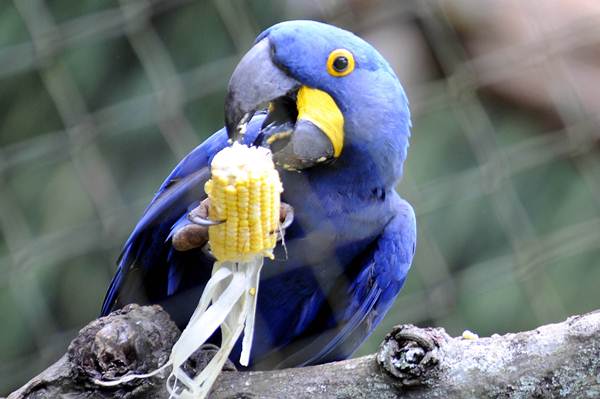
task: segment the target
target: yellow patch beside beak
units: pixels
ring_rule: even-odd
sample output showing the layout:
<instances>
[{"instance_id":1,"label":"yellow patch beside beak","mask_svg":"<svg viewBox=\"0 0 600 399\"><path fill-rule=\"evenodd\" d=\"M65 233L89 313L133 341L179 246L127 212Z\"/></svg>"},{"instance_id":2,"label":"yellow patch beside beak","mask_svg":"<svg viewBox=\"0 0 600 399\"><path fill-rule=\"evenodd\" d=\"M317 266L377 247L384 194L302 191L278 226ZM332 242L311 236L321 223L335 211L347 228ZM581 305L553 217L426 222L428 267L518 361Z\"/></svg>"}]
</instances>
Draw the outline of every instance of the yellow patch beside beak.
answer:
<instances>
[{"instance_id":1,"label":"yellow patch beside beak","mask_svg":"<svg viewBox=\"0 0 600 399\"><path fill-rule=\"evenodd\" d=\"M305 86L302 86L298 91L296 104L298 112L297 120L306 120L311 122L320 129L328 137L332 144L334 152L334 157L338 158L342 151L344 142L344 117L331 96L323 91Z\"/></svg>"}]
</instances>

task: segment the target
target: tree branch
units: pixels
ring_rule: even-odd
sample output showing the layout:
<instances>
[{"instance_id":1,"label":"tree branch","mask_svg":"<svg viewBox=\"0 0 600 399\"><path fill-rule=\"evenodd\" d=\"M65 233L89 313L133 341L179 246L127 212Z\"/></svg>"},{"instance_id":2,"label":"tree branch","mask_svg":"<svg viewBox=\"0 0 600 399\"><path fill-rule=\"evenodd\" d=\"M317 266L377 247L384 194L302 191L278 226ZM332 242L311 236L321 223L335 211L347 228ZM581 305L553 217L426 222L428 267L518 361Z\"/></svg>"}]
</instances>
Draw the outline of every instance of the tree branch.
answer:
<instances>
[{"instance_id":1,"label":"tree branch","mask_svg":"<svg viewBox=\"0 0 600 399\"><path fill-rule=\"evenodd\" d=\"M574 316L562 323L547 325L532 331L480 339L451 338L441 329L422 329L409 325L395 327L387 336L376 354L350 360L311 367L259 372L223 372L216 384L210 397L219 398L389 398L433 398L480 397L511 398L516 397L539 398L569 397L578 398L600 398L600 310L581 316ZM180 333L161 307L129 305L124 309L90 323L70 345L67 353L56 363L9 396L9 399L29 398L55 398L64 395L74 399L123 397L128 398L168 398L164 382L169 371L150 379L133 381L114 388L101 387L93 383L93 378L110 379L129 373L146 373L163 364L169 356L170 349Z\"/></svg>"}]
</instances>

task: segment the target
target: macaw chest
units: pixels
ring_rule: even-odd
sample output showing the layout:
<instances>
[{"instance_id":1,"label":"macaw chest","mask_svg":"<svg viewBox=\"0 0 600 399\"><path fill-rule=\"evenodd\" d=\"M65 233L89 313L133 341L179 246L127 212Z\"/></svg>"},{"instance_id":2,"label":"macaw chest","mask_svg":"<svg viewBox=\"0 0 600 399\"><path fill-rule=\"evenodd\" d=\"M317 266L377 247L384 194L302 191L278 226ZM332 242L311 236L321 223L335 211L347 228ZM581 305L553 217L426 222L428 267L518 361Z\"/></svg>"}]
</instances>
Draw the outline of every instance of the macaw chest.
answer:
<instances>
[{"instance_id":1,"label":"macaw chest","mask_svg":"<svg viewBox=\"0 0 600 399\"><path fill-rule=\"evenodd\" d=\"M284 239L277 246L274 253L275 257L274 261L268 261L263 271L265 277L293 269L302 268L308 268L322 284L328 281L332 282L345 271L355 258L367 250L369 246L382 232L385 227L387 220L367 206L340 206L338 202L312 198L310 195L299 201L294 198L285 197L284 200L294 207L295 213L294 221L285 232Z\"/></svg>"}]
</instances>

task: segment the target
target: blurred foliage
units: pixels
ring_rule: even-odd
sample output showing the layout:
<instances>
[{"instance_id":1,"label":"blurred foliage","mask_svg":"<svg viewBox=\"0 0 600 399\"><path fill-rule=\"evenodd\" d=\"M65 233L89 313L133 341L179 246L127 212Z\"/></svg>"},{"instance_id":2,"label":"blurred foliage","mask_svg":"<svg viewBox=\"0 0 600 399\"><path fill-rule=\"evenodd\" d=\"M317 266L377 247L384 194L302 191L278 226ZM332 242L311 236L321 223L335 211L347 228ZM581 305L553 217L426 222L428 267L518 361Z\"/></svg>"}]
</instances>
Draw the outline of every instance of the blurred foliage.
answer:
<instances>
[{"instance_id":1,"label":"blurred foliage","mask_svg":"<svg viewBox=\"0 0 600 399\"><path fill-rule=\"evenodd\" d=\"M443 13L414 2L371 1L287 2L261 0L245 1L13 0L0 3L0 301L5 326L0 333L0 394L6 394L62 355L76 331L97 315L121 246L155 190L179 159L222 125L225 86L236 61L261 30L281 20L297 18L323 19L350 29L372 40L389 59L413 60L420 75L408 75L409 66L393 65L405 82L414 105L412 144L399 191L415 206L419 222L419 244L413 268L405 288L391 312L358 354L372 352L391 325L401 322L443 326L456 335L468 328L482 335L527 329L599 307L600 216L598 146L588 136L586 120L564 123L556 116L560 110L541 111L518 104L472 85L472 76L461 86L451 71L461 71L449 59L465 62L458 35L439 33L432 25L453 32ZM419 42L423 59L413 56ZM388 36L376 36L383 29L391 29ZM396 33L410 31L409 37Z\"/></svg>"}]
</instances>

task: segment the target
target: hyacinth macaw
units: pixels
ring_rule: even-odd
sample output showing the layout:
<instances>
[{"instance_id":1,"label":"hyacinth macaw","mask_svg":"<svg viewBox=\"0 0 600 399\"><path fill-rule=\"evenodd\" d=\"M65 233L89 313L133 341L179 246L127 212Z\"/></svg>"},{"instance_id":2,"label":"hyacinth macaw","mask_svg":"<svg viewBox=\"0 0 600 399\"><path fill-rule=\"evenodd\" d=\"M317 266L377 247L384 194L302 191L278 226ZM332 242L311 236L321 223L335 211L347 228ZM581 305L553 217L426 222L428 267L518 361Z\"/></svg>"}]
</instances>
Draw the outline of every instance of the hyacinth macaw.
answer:
<instances>
[{"instance_id":1,"label":"hyacinth macaw","mask_svg":"<svg viewBox=\"0 0 600 399\"><path fill-rule=\"evenodd\" d=\"M206 249L206 229L199 211L206 196L203 187L210 174L209 167L212 157L234 139L249 145L268 145L272 149L284 188L282 200L293 208L293 220L285 232L285 245L277 244L274 260L266 259L262 272L250 369L303 366L344 359L350 356L384 317L403 285L415 251L416 231L415 217L411 206L396 193L395 187L401 177L410 134L410 119L407 99L399 81L389 65L373 47L352 33L326 24L310 21L290 21L275 25L259 35L254 45L238 64L231 78L225 108L225 127L214 134L185 157L165 180L125 244L116 272L103 304L102 316L129 303L157 303L164 307L181 328L186 325L209 278L214 260ZM240 352L239 344L230 357L235 364ZM300 97L299 91L308 88L311 95Z\"/></svg>"}]
</instances>

